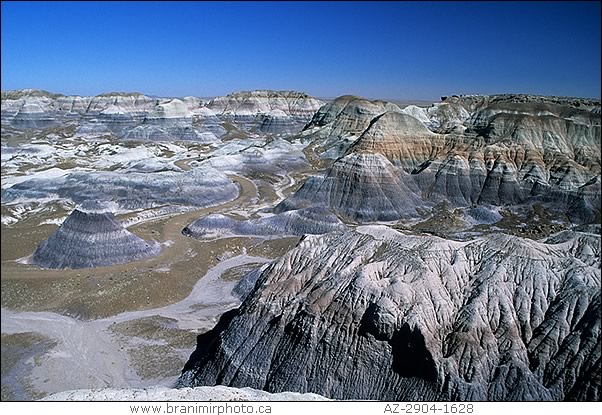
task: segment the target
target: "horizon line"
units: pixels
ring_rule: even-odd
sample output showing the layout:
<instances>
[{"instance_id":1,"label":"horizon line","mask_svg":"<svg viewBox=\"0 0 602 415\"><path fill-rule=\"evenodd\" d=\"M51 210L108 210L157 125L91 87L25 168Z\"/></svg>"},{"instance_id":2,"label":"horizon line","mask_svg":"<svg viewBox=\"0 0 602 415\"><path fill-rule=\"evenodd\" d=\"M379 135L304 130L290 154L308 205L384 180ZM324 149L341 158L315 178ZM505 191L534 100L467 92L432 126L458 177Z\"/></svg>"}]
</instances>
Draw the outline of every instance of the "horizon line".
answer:
<instances>
[{"instance_id":1,"label":"horizon line","mask_svg":"<svg viewBox=\"0 0 602 415\"><path fill-rule=\"evenodd\" d=\"M331 101L344 96L354 96L363 99L371 100L419 102L431 102L431 103L443 101L443 97L464 96L489 96L512 95L525 95L545 97L551 97L568 98L601 101L600 96L594 97L559 95L537 94L525 92L474 93L466 93L442 94L437 98L391 97L382 97L364 96L351 93L345 93L334 96L326 96L312 95L302 90L286 89L271 89L263 88L235 90L225 94L207 95L196 95L192 94L180 95L160 95L152 94L136 91L119 91L115 90L103 92L96 94L67 94L60 92L56 92L40 88L19 88L15 89L0 89L1 93L24 91L36 91L45 92L49 94L66 96L67 97L97 97L102 95L115 94L133 95L138 94L152 98L167 99L173 99L191 97L204 99L211 98L223 97L239 93L259 91L288 92L296 92L305 94L309 97L320 100Z\"/></svg>"}]
</instances>

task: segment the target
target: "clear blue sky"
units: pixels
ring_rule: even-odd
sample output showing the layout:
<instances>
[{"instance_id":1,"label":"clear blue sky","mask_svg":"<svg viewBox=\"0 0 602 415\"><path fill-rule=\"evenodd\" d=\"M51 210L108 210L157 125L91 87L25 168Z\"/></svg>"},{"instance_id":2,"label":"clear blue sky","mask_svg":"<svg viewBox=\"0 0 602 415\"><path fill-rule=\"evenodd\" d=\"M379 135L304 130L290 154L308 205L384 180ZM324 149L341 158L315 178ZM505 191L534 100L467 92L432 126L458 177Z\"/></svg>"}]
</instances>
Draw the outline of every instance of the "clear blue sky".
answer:
<instances>
[{"instance_id":1,"label":"clear blue sky","mask_svg":"<svg viewBox=\"0 0 602 415\"><path fill-rule=\"evenodd\" d=\"M159 96L212 96L247 89L296 89L321 97L331 97L349 93L368 97L391 98L432 99L455 93L497 93L518 92L538 94L600 97L601 53L600 2L251 2L2 2L1 9L1 89L39 88L66 94L92 95L110 91L136 91Z\"/></svg>"}]
</instances>

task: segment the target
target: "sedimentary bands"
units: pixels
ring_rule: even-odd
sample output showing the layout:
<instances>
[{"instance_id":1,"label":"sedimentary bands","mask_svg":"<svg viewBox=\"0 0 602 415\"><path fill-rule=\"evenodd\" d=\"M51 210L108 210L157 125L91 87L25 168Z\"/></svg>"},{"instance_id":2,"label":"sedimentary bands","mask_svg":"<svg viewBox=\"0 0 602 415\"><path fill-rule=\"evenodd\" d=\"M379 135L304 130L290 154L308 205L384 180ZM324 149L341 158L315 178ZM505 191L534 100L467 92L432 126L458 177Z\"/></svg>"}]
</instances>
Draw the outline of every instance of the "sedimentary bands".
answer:
<instances>
[{"instance_id":1,"label":"sedimentary bands","mask_svg":"<svg viewBox=\"0 0 602 415\"><path fill-rule=\"evenodd\" d=\"M195 97L173 98L156 98L137 93L106 93L94 97L66 96L38 90L2 91L2 118L4 123L17 128L42 128L77 121L79 132L98 135L113 134L119 137L129 139L172 140L187 140L203 142L212 142L225 135L228 129L236 128L256 130L263 133L287 134L301 127L324 102L301 93L290 91L258 91L240 92L206 101ZM227 120L235 126L222 125L221 120Z\"/></svg>"},{"instance_id":2,"label":"sedimentary bands","mask_svg":"<svg viewBox=\"0 0 602 415\"><path fill-rule=\"evenodd\" d=\"M358 129L346 150L323 175L307 180L301 189L278 206L277 212L302 206L326 205L339 214L361 222L406 219L417 216L416 208L429 207L444 201L455 207L478 205L515 205L537 202L549 204L577 223L600 219L600 115L590 109L543 102L507 102L501 101L475 110L460 128L444 134L432 132L417 118L398 111L384 111L372 118L360 135ZM312 134L320 146L328 145L330 139L322 137L322 129L335 130L339 124L346 128L348 121L339 114L333 117L325 117L311 120L320 129ZM432 117L438 125L450 122L448 118ZM441 113L429 108L425 116ZM348 103L345 97L346 108L361 101L355 100ZM444 102L433 108L451 105ZM369 103L366 107L373 110L375 104Z\"/></svg>"},{"instance_id":3,"label":"sedimentary bands","mask_svg":"<svg viewBox=\"0 0 602 415\"><path fill-rule=\"evenodd\" d=\"M182 233L199 239L241 235L254 236L271 236L317 234L321 234L336 230L344 229L342 222L333 214L323 208L308 208L283 213L268 217L248 220L238 220L219 214L209 215L195 221L183 229Z\"/></svg>"},{"instance_id":4,"label":"sedimentary bands","mask_svg":"<svg viewBox=\"0 0 602 415\"><path fill-rule=\"evenodd\" d=\"M36 317L18 320L23 290L36 290L35 284L23 286L19 277L43 286L32 297L37 311L120 317L119 336L134 336L120 362L131 362L142 375L131 387L143 388L155 381L173 386L188 355L192 352L177 381L178 388L221 385L277 393L314 393L330 399L420 400L599 400L601 384L601 230L601 125L599 100L514 94L451 96L429 105L411 105L346 95L326 102L297 91L245 91L214 98L158 98L136 93L108 93L93 97L65 96L37 90L2 91L2 153L3 307L10 302L11 336ZM218 387L201 393L165 389L68 393L55 399L221 396L230 399L298 399L308 395L277 395ZM9 338L15 351L26 341L29 353L46 353L48 367L60 367L46 350L66 339L53 330ZM118 379L122 387L132 375L113 368L110 376L99 375L93 379ZM33 383L47 393L56 393L38 372ZM102 333L103 341L119 351L113 334ZM108 383L76 385L80 389L114 386ZM70 273L67 268L85 268L86 277ZM47 281L59 282L69 280L57 290ZM107 370L106 363L85 373ZM45 347L31 346L40 337ZM57 350L72 350L62 342Z\"/></svg>"},{"instance_id":5,"label":"sedimentary bands","mask_svg":"<svg viewBox=\"0 0 602 415\"><path fill-rule=\"evenodd\" d=\"M116 220L108 208L97 202L86 202L72 213L50 237L39 245L32 258L32 263L47 268L85 268L123 263L150 257L158 254L160 250L159 244L155 241L145 241L129 232Z\"/></svg>"}]
</instances>

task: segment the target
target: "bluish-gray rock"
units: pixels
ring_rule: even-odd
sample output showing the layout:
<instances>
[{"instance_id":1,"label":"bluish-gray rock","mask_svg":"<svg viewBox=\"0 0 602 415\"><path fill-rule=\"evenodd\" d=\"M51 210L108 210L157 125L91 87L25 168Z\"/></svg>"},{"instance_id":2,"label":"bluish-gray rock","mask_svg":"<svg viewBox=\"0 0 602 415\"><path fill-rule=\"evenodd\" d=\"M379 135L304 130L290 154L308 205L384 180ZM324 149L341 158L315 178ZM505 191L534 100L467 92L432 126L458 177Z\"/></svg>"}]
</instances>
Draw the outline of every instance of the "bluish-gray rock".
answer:
<instances>
[{"instance_id":1,"label":"bluish-gray rock","mask_svg":"<svg viewBox=\"0 0 602 415\"><path fill-rule=\"evenodd\" d=\"M129 232L116 220L111 212L106 210L100 203L88 202L72 212L69 216L53 234L39 245L32 257L32 263L45 268L61 269L68 268L77 269L111 265L129 262L146 258L157 255L160 250L160 245L154 241L146 241Z\"/></svg>"}]
</instances>

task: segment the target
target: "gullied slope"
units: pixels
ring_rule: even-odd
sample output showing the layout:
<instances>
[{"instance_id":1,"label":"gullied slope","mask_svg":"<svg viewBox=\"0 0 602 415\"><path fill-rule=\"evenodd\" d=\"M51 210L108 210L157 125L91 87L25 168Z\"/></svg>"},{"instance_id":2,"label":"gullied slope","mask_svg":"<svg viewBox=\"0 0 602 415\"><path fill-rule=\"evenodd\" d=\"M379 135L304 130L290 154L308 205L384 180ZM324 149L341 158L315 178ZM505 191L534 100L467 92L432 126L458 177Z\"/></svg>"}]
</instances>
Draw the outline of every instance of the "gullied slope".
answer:
<instances>
[{"instance_id":1,"label":"gullied slope","mask_svg":"<svg viewBox=\"0 0 602 415\"><path fill-rule=\"evenodd\" d=\"M222 118L231 121L244 130L277 135L288 135L299 132L313 115L324 103L302 92L288 91L255 90L257 91L244 91L233 93L223 97L214 98L206 107Z\"/></svg>"},{"instance_id":2,"label":"gullied slope","mask_svg":"<svg viewBox=\"0 0 602 415\"><path fill-rule=\"evenodd\" d=\"M335 161L331 168L326 171L324 177L315 176L307 179L298 191L275 207L274 212L283 212L288 210L316 206L328 207L341 217L348 220L363 222L379 220L388 221L419 216L415 208L422 205L422 201L418 195L418 189L411 180L403 180L407 174L393 165L382 154L352 153Z\"/></svg>"},{"instance_id":3,"label":"gullied slope","mask_svg":"<svg viewBox=\"0 0 602 415\"><path fill-rule=\"evenodd\" d=\"M188 140L210 143L225 135L229 127L223 125L225 121L232 122L243 129L275 134L291 134L299 132L316 111L322 106L323 102L300 92L288 91L246 91L234 93L224 97L218 97L207 103L195 97L173 98L155 98L143 94L111 92L92 97L68 96L36 90L18 90L14 91L2 91L2 124L17 128L43 128L76 122L78 134L101 136L114 135L121 138L140 140Z\"/></svg>"},{"instance_id":4,"label":"gullied slope","mask_svg":"<svg viewBox=\"0 0 602 415\"><path fill-rule=\"evenodd\" d=\"M381 154L391 161L403 167L406 171L411 172L424 161L435 157L444 150L443 136L432 132L421 122L412 116L399 112L390 111L374 118L353 146L349 149L348 153L359 153L364 152Z\"/></svg>"},{"instance_id":5,"label":"gullied slope","mask_svg":"<svg viewBox=\"0 0 602 415\"><path fill-rule=\"evenodd\" d=\"M33 255L32 263L47 268L61 269L66 268L88 268L123 263L150 257L158 254L160 250L159 244L155 242L148 242L127 231L114 217L112 213L84 203L84 207L74 210L59 228L46 240L41 243Z\"/></svg>"},{"instance_id":6,"label":"gullied slope","mask_svg":"<svg viewBox=\"0 0 602 415\"><path fill-rule=\"evenodd\" d=\"M312 392L338 399L423 400L598 400L600 396L600 311L600 234L569 232L554 243L536 242L500 234L465 242L453 242L433 237L406 236L383 226L365 226L353 231L305 237L298 246L282 258L263 268L256 285L239 309L226 313L213 330L198 337L197 347L180 377L179 386L213 385L246 386L273 392L285 391Z\"/></svg>"},{"instance_id":7,"label":"gullied slope","mask_svg":"<svg viewBox=\"0 0 602 415\"><path fill-rule=\"evenodd\" d=\"M273 111L280 111L289 116L294 116L308 118L312 116L324 103L304 93L295 91L283 91L257 90L255 91L242 91L230 94L224 97L213 98L206 106L217 114L238 116L255 115L262 113L267 114Z\"/></svg>"},{"instance_id":8,"label":"gullied slope","mask_svg":"<svg viewBox=\"0 0 602 415\"><path fill-rule=\"evenodd\" d=\"M414 216L405 209L395 208L402 201L397 199L401 196L416 206L428 208L433 204L446 202L453 206L464 207L480 204L499 205L514 205L533 202L545 202L578 223L600 220L601 127L599 114L591 110L541 102L496 102L475 111L464 123L461 129L455 128L452 133L440 134L434 133L415 117L398 111L389 111L374 117L359 137L322 177L310 178L295 194L280 205L279 210L316 205L329 205L336 212L352 219L362 221L403 219ZM363 167L348 169L351 156L363 160ZM383 210L375 207L393 205L397 215L383 214ZM365 190L346 185L351 182L356 184L371 183ZM375 175L378 180L378 192L371 191ZM398 192L398 187L411 190L412 194ZM379 175L378 171L389 171L388 175ZM395 181L401 185L390 186Z\"/></svg>"},{"instance_id":9,"label":"gullied slope","mask_svg":"<svg viewBox=\"0 0 602 415\"><path fill-rule=\"evenodd\" d=\"M318 146L321 157L330 158L337 158L344 153L347 149L362 133L369 125L373 119L387 111L398 111L399 107L389 102L378 100L371 100L349 95L337 97L334 101L321 107L313 116L311 120L305 127L300 135L301 139L313 142L313 146Z\"/></svg>"}]
</instances>

